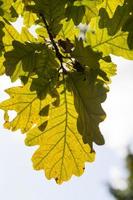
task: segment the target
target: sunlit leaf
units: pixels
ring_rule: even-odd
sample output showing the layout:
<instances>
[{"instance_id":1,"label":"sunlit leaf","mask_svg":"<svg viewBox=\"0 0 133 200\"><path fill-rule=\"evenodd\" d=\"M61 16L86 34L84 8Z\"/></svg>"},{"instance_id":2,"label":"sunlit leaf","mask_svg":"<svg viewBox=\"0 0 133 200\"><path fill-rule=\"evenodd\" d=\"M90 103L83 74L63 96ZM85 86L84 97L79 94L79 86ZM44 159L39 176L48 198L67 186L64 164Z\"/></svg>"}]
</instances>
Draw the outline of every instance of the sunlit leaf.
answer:
<instances>
[{"instance_id":1,"label":"sunlit leaf","mask_svg":"<svg viewBox=\"0 0 133 200\"><path fill-rule=\"evenodd\" d=\"M32 159L34 168L38 170L42 169L45 170L46 177L49 179L54 178L59 184L70 179L72 175L80 176L84 172L85 162L88 161L90 162L94 160L94 153L91 153L91 150L89 146L84 144L81 137L78 132L76 122L77 114L73 102L73 95L64 88L61 85L58 90L60 97L60 102L58 107L51 106L49 115L47 119L38 126L32 129L28 132L26 140L26 144L30 146L36 145L40 145L39 149L34 154Z\"/></svg>"},{"instance_id":2,"label":"sunlit leaf","mask_svg":"<svg viewBox=\"0 0 133 200\"><path fill-rule=\"evenodd\" d=\"M13 110L16 111L16 115L13 120L10 121L9 116L5 122L4 127L12 130L13 131L19 130L20 128L23 133L28 131L34 124L37 124L41 122L41 121L44 117L39 115L39 113L45 106L49 104L49 101L51 101L50 97L48 97L48 100L41 100L37 98L37 96L36 92L31 92L30 89L31 84L26 84L28 85L11 88L6 90L6 93L9 94L10 98L7 100L6 100L0 104L0 108L4 110L5 111L7 116L8 116L7 113L9 110ZM47 95L48 86L47 84L45 87L45 92Z\"/></svg>"},{"instance_id":3,"label":"sunlit leaf","mask_svg":"<svg viewBox=\"0 0 133 200\"><path fill-rule=\"evenodd\" d=\"M94 49L104 53L105 56L112 54L119 56L121 56L128 59L133 59L133 51L130 50L128 46L127 41L128 34L129 33L120 31L113 36L108 35L108 32L106 28L102 29L99 28L99 19L97 18L93 18L91 21L90 28L87 33L87 40L88 44L90 44Z\"/></svg>"},{"instance_id":4,"label":"sunlit leaf","mask_svg":"<svg viewBox=\"0 0 133 200\"><path fill-rule=\"evenodd\" d=\"M59 184L70 179L72 175L80 176L84 172L85 162L92 162L95 156L94 143L100 145L104 145L104 138L99 126L106 116L105 112L102 107L102 103L105 101L111 80L117 71L116 65L112 61L111 54L133 60L133 0L127 0L56 0L0 0L0 75L7 75L12 82L20 79L21 86L11 88L6 91L10 98L0 103L0 109L4 110L4 127L13 131L19 130L26 135L25 143L29 146L39 145L32 158L33 165L36 170L44 170L47 178L50 179L54 178ZM16 115L11 118L10 111L15 111ZM19 19L21 19L22 27L15 27L19 26ZM19 28L20 32L16 31Z\"/></svg>"}]
</instances>

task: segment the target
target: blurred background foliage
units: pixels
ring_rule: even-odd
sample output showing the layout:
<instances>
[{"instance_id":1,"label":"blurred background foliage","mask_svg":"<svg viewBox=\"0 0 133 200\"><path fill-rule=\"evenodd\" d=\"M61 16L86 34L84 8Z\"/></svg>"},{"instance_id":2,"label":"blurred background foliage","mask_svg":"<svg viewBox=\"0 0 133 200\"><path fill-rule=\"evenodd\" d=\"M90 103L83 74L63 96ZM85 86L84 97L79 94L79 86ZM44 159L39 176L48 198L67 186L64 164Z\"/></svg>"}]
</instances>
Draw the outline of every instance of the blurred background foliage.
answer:
<instances>
[{"instance_id":1,"label":"blurred background foliage","mask_svg":"<svg viewBox=\"0 0 133 200\"><path fill-rule=\"evenodd\" d=\"M113 186L110 183L109 186L109 191L112 196L117 200L133 200L133 154L129 149L126 157L125 159L125 163L127 172L128 175L126 181L125 179L126 184L126 188L124 189L118 189Z\"/></svg>"}]
</instances>

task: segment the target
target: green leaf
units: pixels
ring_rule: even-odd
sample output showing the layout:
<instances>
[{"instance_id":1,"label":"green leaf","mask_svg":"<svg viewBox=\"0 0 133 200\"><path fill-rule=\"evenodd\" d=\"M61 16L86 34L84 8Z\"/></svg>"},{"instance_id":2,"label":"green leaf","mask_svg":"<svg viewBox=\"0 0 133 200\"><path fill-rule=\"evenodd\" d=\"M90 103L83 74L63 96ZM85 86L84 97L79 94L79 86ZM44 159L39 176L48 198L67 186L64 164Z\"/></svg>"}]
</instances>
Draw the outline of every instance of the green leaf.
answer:
<instances>
[{"instance_id":1,"label":"green leaf","mask_svg":"<svg viewBox=\"0 0 133 200\"><path fill-rule=\"evenodd\" d=\"M78 40L76 38L75 43L75 47L74 52L73 50L71 54L78 62L79 60L80 64L88 66L91 68L96 68L100 66L99 63L100 58L101 60L102 54L94 51L93 51L91 47L89 46L84 47L84 45L82 39Z\"/></svg>"},{"instance_id":2,"label":"green leaf","mask_svg":"<svg viewBox=\"0 0 133 200\"><path fill-rule=\"evenodd\" d=\"M10 76L12 81L14 81L20 77L23 76L27 76L32 73L37 66L37 57L41 50L42 50L43 46L43 45L32 43L28 43L24 44L19 42L20 41L13 41L13 47L14 49L10 51L5 53L5 58L6 60L4 64L5 65L6 73L9 77Z\"/></svg>"},{"instance_id":3,"label":"green leaf","mask_svg":"<svg viewBox=\"0 0 133 200\"><path fill-rule=\"evenodd\" d=\"M96 81L98 82L89 84L89 77L86 76L86 79L84 79L81 73L75 72L70 74L69 82L70 82L71 91L73 92L74 96L74 101L76 109L78 113L78 119L77 124L78 130L81 135L83 135L83 139L85 143L89 143L91 147L93 142L100 145L104 144L104 140L102 135L101 135L99 127L99 123L103 121L104 120L106 115L101 106L101 103L106 100L106 95L107 89L102 85L104 84L100 81Z\"/></svg>"},{"instance_id":4,"label":"green leaf","mask_svg":"<svg viewBox=\"0 0 133 200\"><path fill-rule=\"evenodd\" d=\"M55 56L51 49L50 51L44 44L36 43L22 43L18 41L13 41L13 47L14 49L10 51L5 53L5 59L4 65L6 70L6 74L11 77L11 80L14 81L20 77L23 76L28 76L28 77L35 74L36 73L43 73L42 71L43 69L43 71L51 65L56 68L58 65L56 61L54 61L55 57ZM41 71L41 72L38 71L42 70Z\"/></svg>"},{"instance_id":5,"label":"green leaf","mask_svg":"<svg viewBox=\"0 0 133 200\"><path fill-rule=\"evenodd\" d=\"M32 5L28 4L28 8L30 12L31 11L37 13L38 15L43 14L47 21L49 25L49 29L54 36L58 35L57 34L60 30L62 26L60 23L61 20L65 18L65 5L67 0L56 0L58 1L50 0L44 0L46 1L38 0L39 1L34 0L34 5Z\"/></svg>"},{"instance_id":6,"label":"green leaf","mask_svg":"<svg viewBox=\"0 0 133 200\"><path fill-rule=\"evenodd\" d=\"M111 60L107 62L106 57L103 59L101 59L99 63L100 63L100 70L105 73L105 76L100 76L100 73L99 75L99 79L102 79L105 83L109 84L107 83L111 83L111 80L112 76L116 75L117 69L116 63L115 65Z\"/></svg>"},{"instance_id":7,"label":"green leaf","mask_svg":"<svg viewBox=\"0 0 133 200\"><path fill-rule=\"evenodd\" d=\"M62 23L62 27L58 34L57 34L56 38L57 40L61 39L64 40L62 39L66 40L64 39L69 38L69 40L73 41L76 39L74 38L79 36L79 32L80 32L79 30L74 24L72 20L69 21L63 20L60 22Z\"/></svg>"}]
</instances>

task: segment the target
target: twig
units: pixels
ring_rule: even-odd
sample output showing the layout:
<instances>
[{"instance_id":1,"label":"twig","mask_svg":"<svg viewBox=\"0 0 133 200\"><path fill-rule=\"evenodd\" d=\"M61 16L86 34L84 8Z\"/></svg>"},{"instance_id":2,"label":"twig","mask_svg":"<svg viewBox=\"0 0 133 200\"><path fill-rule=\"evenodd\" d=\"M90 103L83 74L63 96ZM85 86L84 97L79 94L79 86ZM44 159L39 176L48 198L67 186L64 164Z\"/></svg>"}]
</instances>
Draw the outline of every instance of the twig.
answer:
<instances>
[{"instance_id":1,"label":"twig","mask_svg":"<svg viewBox=\"0 0 133 200\"><path fill-rule=\"evenodd\" d=\"M62 71L66 73L66 71L63 66L63 60L64 56L60 53L59 49L55 41L54 42L54 38L52 34L49 29L49 26L45 18L44 14L40 13L40 17L41 17L47 30L49 37L55 50L56 54L57 57L60 62L60 66L61 64L60 69L64 70Z\"/></svg>"}]
</instances>

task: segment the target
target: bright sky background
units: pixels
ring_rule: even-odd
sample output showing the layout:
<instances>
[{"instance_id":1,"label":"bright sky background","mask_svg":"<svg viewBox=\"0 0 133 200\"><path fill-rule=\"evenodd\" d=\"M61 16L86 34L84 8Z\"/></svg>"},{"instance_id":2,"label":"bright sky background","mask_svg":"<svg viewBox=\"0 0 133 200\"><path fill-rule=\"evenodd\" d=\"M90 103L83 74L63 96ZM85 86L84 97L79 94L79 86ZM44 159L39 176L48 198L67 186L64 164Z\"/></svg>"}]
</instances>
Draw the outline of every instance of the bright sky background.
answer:
<instances>
[{"instance_id":1,"label":"bright sky background","mask_svg":"<svg viewBox=\"0 0 133 200\"><path fill-rule=\"evenodd\" d=\"M125 155L125 148L128 144L132 145L133 137L133 124L132 120L133 110L133 61L129 61L119 58L113 57L113 59L118 65L118 74L113 79L107 99L103 106L107 114L106 120L100 125L107 144L101 147L96 147L97 152L96 161L93 163L86 164L86 169L84 175L79 178L74 177L68 182L60 186L56 184L54 180L48 181L44 176L42 171L38 172L34 171L30 159L33 153L36 148L26 147L24 144L24 135L22 135L18 132L13 133L7 130L3 129L2 125L3 119L3 112L0 110L0 156L1 160L0 165L0 196L2 200L51 200L55 199L60 200L114 200L108 193L106 183L112 180L114 185L125 186L118 179L126 174L122 171L124 170L123 158ZM6 88L11 87L9 79L3 76L4 77L0 77L0 101L8 97L3 91Z\"/></svg>"}]
</instances>

